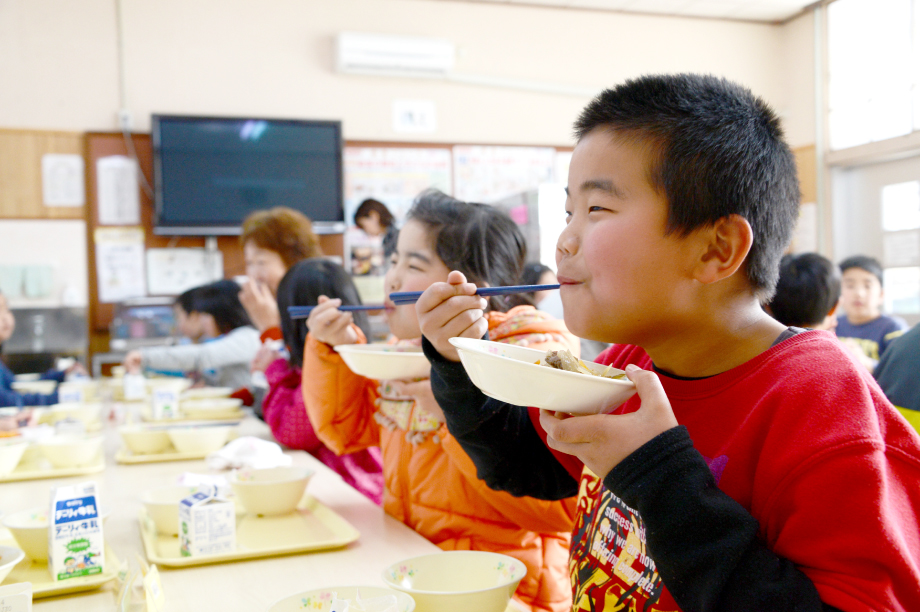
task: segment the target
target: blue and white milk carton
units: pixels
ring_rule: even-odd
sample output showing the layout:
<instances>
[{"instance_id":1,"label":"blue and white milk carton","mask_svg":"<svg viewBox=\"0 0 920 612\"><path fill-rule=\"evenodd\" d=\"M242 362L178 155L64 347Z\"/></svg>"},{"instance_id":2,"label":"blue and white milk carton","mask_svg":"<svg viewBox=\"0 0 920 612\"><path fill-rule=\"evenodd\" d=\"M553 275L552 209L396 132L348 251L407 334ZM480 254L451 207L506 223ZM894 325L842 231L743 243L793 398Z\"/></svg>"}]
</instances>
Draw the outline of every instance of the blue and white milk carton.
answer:
<instances>
[{"instance_id":1,"label":"blue and white milk carton","mask_svg":"<svg viewBox=\"0 0 920 612\"><path fill-rule=\"evenodd\" d=\"M179 502L179 525L180 555L185 556L199 556L233 552L236 548L236 516L234 503L218 496L216 487L208 486Z\"/></svg>"},{"instance_id":2,"label":"blue and white milk carton","mask_svg":"<svg viewBox=\"0 0 920 612\"><path fill-rule=\"evenodd\" d=\"M104 564L104 542L102 521L99 515L95 482L76 485L58 487L53 490L49 518L49 555L48 566L55 581L103 573Z\"/></svg>"}]
</instances>

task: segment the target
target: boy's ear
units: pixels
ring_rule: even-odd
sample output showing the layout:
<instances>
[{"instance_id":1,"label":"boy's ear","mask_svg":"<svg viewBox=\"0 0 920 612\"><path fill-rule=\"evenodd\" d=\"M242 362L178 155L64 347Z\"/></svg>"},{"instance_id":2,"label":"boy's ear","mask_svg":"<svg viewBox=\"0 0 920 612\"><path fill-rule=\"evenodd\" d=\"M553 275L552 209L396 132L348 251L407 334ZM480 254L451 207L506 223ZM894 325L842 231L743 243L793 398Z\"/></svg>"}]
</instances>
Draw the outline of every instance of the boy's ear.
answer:
<instances>
[{"instance_id":1,"label":"boy's ear","mask_svg":"<svg viewBox=\"0 0 920 612\"><path fill-rule=\"evenodd\" d=\"M753 243L753 232L751 226L745 218L736 214L732 214L717 220L712 226L701 230L704 242L702 254L698 262L695 277L700 283L707 284L719 281L732 275L740 269L747 256Z\"/></svg>"}]
</instances>

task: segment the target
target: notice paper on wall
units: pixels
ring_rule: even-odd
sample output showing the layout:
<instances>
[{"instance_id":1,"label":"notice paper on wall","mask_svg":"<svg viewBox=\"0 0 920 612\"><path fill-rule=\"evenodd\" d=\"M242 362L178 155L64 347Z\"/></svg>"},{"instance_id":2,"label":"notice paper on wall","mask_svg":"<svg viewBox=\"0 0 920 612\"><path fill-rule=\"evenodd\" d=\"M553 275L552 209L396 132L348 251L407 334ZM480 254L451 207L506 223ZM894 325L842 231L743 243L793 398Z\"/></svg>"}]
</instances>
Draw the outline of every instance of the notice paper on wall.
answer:
<instances>
[{"instance_id":1,"label":"notice paper on wall","mask_svg":"<svg viewBox=\"0 0 920 612\"><path fill-rule=\"evenodd\" d=\"M137 163L131 158L119 155L98 158L97 163L98 207L99 225L138 225L140 221L140 200Z\"/></svg>"},{"instance_id":2,"label":"notice paper on wall","mask_svg":"<svg viewBox=\"0 0 920 612\"><path fill-rule=\"evenodd\" d=\"M144 230L140 227L131 227L127 228L96 228L94 233L98 294L99 302L110 303L146 295L144 264Z\"/></svg>"},{"instance_id":3,"label":"notice paper on wall","mask_svg":"<svg viewBox=\"0 0 920 612\"><path fill-rule=\"evenodd\" d=\"M148 249L146 253L147 275L147 287L150 295L177 295L190 288L206 284L223 278L223 257L219 250L209 250L201 248L163 248L159 249Z\"/></svg>"},{"instance_id":4,"label":"notice paper on wall","mask_svg":"<svg viewBox=\"0 0 920 612\"><path fill-rule=\"evenodd\" d=\"M84 180L84 164L82 156L77 154L44 154L42 158L42 180L43 200L44 206L69 206L78 207L83 205L85 201Z\"/></svg>"}]
</instances>

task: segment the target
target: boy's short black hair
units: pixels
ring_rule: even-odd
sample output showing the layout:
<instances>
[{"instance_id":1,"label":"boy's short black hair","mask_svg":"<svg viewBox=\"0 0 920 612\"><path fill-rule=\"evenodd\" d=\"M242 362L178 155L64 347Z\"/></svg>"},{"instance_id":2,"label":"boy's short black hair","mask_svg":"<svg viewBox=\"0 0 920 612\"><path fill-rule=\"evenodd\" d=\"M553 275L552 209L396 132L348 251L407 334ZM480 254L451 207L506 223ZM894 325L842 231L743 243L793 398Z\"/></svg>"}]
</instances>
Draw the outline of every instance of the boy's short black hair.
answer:
<instances>
[{"instance_id":1,"label":"boy's short black hair","mask_svg":"<svg viewBox=\"0 0 920 612\"><path fill-rule=\"evenodd\" d=\"M870 256L862 255L856 255L844 259L840 264L840 268L841 274L851 268L860 268L874 275L878 278L880 285L883 285L883 269L880 262L876 259Z\"/></svg>"},{"instance_id":2,"label":"boy's short black hair","mask_svg":"<svg viewBox=\"0 0 920 612\"><path fill-rule=\"evenodd\" d=\"M745 263L746 274L758 297L764 301L772 295L778 278L778 263L790 239L797 218L800 193L794 157L783 137L779 119L765 102L740 85L708 74L645 75L602 92L582 112L575 125L575 134L579 140L597 128L609 129L614 133L648 143L653 149L649 178L650 184L665 195L669 206L668 233L677 231L684 235L732 214L743 216L753 228L754 240Z\"/></svg>"},{"instance_id":3,"label":"boy's short black hair","mask_svg":"<svg viewBox=\"0 0 920 612\"><path fill-rule=\"evenodd\" d=\"M786 254L780 262L779 277L774 296L768 306L773 317L784 325L799 327L811 327L821 323L837 304L841 290L840 270L829 260L818 253Z\"/></svg>"}]
</instances>

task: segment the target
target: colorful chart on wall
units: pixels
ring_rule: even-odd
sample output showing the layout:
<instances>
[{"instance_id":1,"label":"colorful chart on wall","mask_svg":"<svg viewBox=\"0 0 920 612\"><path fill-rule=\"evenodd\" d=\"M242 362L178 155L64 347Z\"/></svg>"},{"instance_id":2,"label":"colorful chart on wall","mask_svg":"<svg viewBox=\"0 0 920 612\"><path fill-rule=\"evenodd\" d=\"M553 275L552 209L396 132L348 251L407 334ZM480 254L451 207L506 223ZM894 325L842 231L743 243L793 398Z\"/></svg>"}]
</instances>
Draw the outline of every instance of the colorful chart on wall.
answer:
<instances>
[{"instance_id":1,"label":"colorful chart on wall","mask_svg":"<svg viewBox=\"0 0 920 612\"><path fill-rule=\"evenodd\" d=\"M556 149L551 147L483 146L458 146L453 147L455 197L465 201L491 203L527 191L536 191L541 184L554 182L556 172Z\"/></svg>"},{"instance_id":2,"label":"colorful chart on wall","mask_svg":"<svg viewBox=\"0 0 920 612\"><path fill-rule=\"evenodd\" d=\"M428 188L436 188L448 194L452 193L451 164L451 151L445 148L371 147L354 146L344 148L345 199L345 218L349 226L353 225L353 213L365 198L374 198L384 203L400 224L417 194Z\"/></svg>"}]
</instances>

